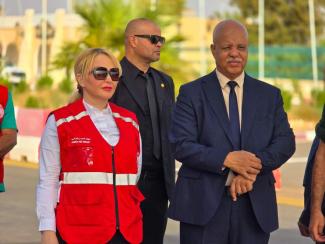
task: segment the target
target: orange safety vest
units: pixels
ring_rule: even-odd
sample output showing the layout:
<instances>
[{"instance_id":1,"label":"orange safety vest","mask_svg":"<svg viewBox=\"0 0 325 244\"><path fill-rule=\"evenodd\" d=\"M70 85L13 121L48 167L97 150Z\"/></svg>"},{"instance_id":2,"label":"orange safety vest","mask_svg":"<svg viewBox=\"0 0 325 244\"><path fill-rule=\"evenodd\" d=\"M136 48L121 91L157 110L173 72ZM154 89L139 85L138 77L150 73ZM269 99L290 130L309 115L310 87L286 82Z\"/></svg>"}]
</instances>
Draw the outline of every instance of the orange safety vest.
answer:
<instances>
[{"instance_id":1,"label":"orange safety vest","mask_svg":"<svg viewBox=\"0 0 325 244\"><path fill-rule=\"evenodd\" d=\"M5 87L0 85L0 126L2 122L4 117L4 113L8 99L8 89ZM2 187L0 187L0 191L4 190L4 185L3 187L4 181L4 171L3 158L0 158L0 185L2 185ZM2 135L1 130L0 128L0 136Z\"/></svg>"},{"instance_id":2,"label":"orange safety vest","mask_svg":"<svg viewBox=\"0 0 325 244\"><path fill-rule=\"evenodd\" d=\"M136 117L133 113L114 104L109 104L120 133L119 143L113 147L108 144L96 128L86 111L81 98L75 102L53 112L56 122L60 147L61 172L60 179L60 190L59 201L56 208L56 222L59 233L68 244L79 244L83 243L100 244L107 243L114 235L118 229L128 242L136 244L142 242L142 215L140 207L140 203L144 198L136 186L137 166L137 158L140 146L139 129Z\"/></svg>"}]
</instances>

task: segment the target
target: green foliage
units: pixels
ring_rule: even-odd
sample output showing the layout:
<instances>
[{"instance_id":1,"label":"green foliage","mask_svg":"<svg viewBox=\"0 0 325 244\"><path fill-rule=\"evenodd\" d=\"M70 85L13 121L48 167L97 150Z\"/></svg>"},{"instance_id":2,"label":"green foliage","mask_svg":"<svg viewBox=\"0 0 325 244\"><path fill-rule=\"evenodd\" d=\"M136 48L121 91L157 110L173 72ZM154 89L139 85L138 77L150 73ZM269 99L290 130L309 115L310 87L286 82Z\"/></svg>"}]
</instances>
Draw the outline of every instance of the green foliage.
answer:
<instances>
[{"instance_id":1,"label":"green foliage","mask_svg":"<svg viewBox=\"0 0 325 244\"><path fill-rule=\"evenodd\" d=\"M284 107L285 111L288 112L291 108L292 95L289 91L283 90L281 90L281 94L283 99Z\"/></svg>"},{"instance_id":2,"label":"green foliage","mask_svg":"<svg viewBox=\"0 0 325 244\"><path fill-rule=\"evenodd\" d=\"M69 94L73 91L73 87L72 82L69 78L67 78L63 79L59 84L59 87L58 87L60 91L62 91L64 93Z\"/></svg>"},{"instance_id":3,"label":"green foliage","mask_svg":"<svg viewBox=\"0 0 325 244\"><path fill-rule=\"evenodd\" d=\"M53 83L53 79L50 76L46 75L41 77L37 80L36 85L36 87L38 90L47 89L51 88Z\"/></svg>"},{"instance_id":4,"label":"green foliage","mask_svg":"<svg viewBox=\"0 0 325 244\"><path fill-rule=\"evenodd\" d=\"M33 96L29 96L26 101L25 106L25 107L30 108L39 108L41 107L41 103L39 99L37 97Z\"/></svg>"},{"instance_id":5,"label":"green foliage","mask_svg":"<svg viewBox=\"0 0 325 244\"><path fill-rule=\"evenodd\" d=\"M81 50L85 48L82 43L67 42L63 44L63 45L60 52L55 56L53 61L51 65L51 69L61 69L61 68L65 69L65 71L66 79L70 79L71 73L74 63L74 61L77 56L81 51Z\"/></svg>"},{"instance_id":6,"label":"green foliage","mask_svg":"<svg viewBox=\"0 0 325 244\"><path fill-rule=\"evenodd\" d=\"M304 0L273 0L271 1L265 1L265 40L266 44L308 44L310 39L308 7L308 1ZM258 16L258 0L231 0L231 3L239 8L241 16L239 20L246 24L248 28L250 43L257 44L258 22L257 20ZM325 0L320 0L318 1L314 1L315 5L316 32L317 36L321 36L325 19L324 15L322 12L325 6Z\"/></svg>"},{"instance_id":7,"label":"green foliage","mask_svg":"<svg viewBox=\"0 0 325 244\"><path fill-rule=\"evenodd\" d=\"M318 107L323 107L325 103L325 92L324 90L314 89L311 92L311 93L313 100L313 104L317 106Z\"/></svg>"},{"instance_id":8,"label":"green foliage","mask_svg":"<svg viewBox=\"0 0 325 244\"><path fill-rule=\"evenodd\" d=\"M123 36L125 27L127 23L132 15L131 4L135 1L108 0L97 0L89 2L85 3L76 5L75 12L84 20L84 24L82 28L84 32L84 36L81 41L86 47L107 47L114 52L122 53L123 48L124 36Z\"/></svg>"},{"instance_id":9,"label":"green foliage","mask_svg":"<svg viewBox=\"0 0 325 244\"><path fill-rule=\"evenodd\" d=\"M292 79L291 81L293 89L295 94L297 94L301 102L302 100L303 102L304 97L303 99L303 94L301 88L299 84L299 81L295 79Z\"/></svg>"},{"instance_id":10,"label":"green foliage","mask_svg":"<svg viewBox=\"0 0 325 244\"><path fill-rule=\"evenodd\" d=\"M112 0L95 0L81 3L75 6L75 12L82 18L84 23L82 27L83 35L80 41L76 43L65 43L59 54L55 57L55 61L52 64L54 69L66 68L66 77L70 77L72 66L77 55L82 49L93 47L103 47L112 51L120 60L124 55L124 31L127 24L133 18L145 17L154 21L161 27L162 32L171 26L179 23L182 12L185 2L184 0L172 0L156 1L158 5L154 7L151 0L134 0L130 1ZM183 67L189 65L186 61L180 59L178 46L184 39L179 33L173 36L169 36L161 51L161 58L159 62L154 63L155 67L171 75L177 82L191 79L194 72L184 72Z\"/></svg>"},{"instance_id":11,"label":"green foliage","mask_svg":"<svg viewBox=\"0 0 325 244\"><path fill-rule=\"evenodd\" d=\"M13 84L9 82L9 80L8 79L4 77L0 77L0 84L6 87L11 91L12 91Z\"/></svg>"},{"instance_id":12,"label":"green foliage","mask_svg":"<svg viewBox=\"0 0 325 244\"><path fill-rule=\"evenodd\" d=\"M19 94L19 93L23 93L29 89L29 87L26 81L27 80L24 80L20 81L17 85L16 84L14 88L15 92Z\"/></svg>"}]
</instances>

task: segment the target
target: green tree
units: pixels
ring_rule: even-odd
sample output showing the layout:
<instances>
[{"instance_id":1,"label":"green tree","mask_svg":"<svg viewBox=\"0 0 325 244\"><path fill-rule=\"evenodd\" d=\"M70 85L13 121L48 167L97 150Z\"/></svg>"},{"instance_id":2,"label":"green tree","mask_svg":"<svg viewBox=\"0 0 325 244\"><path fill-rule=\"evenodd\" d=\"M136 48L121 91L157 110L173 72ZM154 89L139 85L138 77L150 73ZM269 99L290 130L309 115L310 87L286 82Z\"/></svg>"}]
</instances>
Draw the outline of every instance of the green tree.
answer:
<instances>
[{"instance_id":1,"label":"green tree","mask_svg":"<svg viewBox=\"0 0 325 244\"><path fill-rule=\"evenodd\" d=\"M308 6L308 1L304 0L274 0L270 1L265 1L265 44L308 44L310 39ZM258 20L257 22L258 14L258 0L231 0L231 3L238 7L240 14L240 20L247 24L249 34L249 41L253 44L257 44ZM316 33L319 35L323 32L323 25L325 22L324 12L325 0L319 0L315 2Z\"/></svg>"},{"instance_id":2,"label":"green tree","mask_svg":"<svg viewBox=\"0 0 325 244\"><path fill-rule=\"evenodd\" d=\"M75 10L78 15L80 15L84 22L82 29L84 35L78 43L68 43L64 44L60 52L53 63L53 68L65 68L67 77L70 73L72 65L76 56L82 49L92 47L105 47L112 51L120 59L124 54L124 30L126 25L130 19L138 17L146 17L158 23L161 28L163 33L171 27L179 24L182 11L184 7L184 0L172 0L158 1L155 6L151 5L151 0L132 0L127 1L115 0L96 0L91 2L83 3L76 5ZM186 72L182 69L187 63L179 57L179 45L184 39L178 32L172 36L168 36L167 41L163 47L160 61L154 64L154 66L168 73L178 82L188 80L192 78L192 72Z\"/></svg>"},{"instance_id":3,"label":"green tree","mask_svg":"<svg viewBox=\"0 0 325 244\"><path fill-rule=\"evenodd\" d=\"M83 45L81 43L67 42L62 46L62 47L59 53L55 56L53 61L51 65L51 69L59 69L64 68L65 72L66 79L70 80L71 78L71 73L74 63L74 61L76 57L81 51L83 49Z\"/></svg>"}]
</instances>

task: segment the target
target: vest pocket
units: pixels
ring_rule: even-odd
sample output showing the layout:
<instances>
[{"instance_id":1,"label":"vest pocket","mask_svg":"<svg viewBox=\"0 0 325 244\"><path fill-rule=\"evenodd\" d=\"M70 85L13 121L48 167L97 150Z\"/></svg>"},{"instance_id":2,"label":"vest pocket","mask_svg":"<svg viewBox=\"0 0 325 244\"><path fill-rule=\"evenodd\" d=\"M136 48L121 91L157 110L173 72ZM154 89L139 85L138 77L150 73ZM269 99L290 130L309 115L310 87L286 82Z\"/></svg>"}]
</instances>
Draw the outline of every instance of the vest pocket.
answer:
<instances>
[{"instance_id":1,"label":"vest pocket","mask_svg":"<svg viewBox=\"0 0 325 244\"><path fill-rule=\"evenodd\" d=\"M72 205L68 206L64 206L63 212L66 217L66 222L67 220L68 225L80 225L84 226L101 225L103 222L103 213L102 215L103 208L99 205L83 205L82 207L77 205Z\"/></svg>"},{"instance_id":2,"label":"vest pocket","mask_svg":"<svg viewBox=\"0 0 325 244\"><path fill-rule=\"evenodd\" d=\"M111 196L112 190L107 188L100 185L96 185L96 187L89 185L76 186L72 184L62 186L61 193L61 200L57 208L57 212L67 225L76 226L87 226L104 225L108 223L113 224L115 223L114 205L109 196ZM77 186L80 189L76 189Z\"/></svg>"}]
</instances>

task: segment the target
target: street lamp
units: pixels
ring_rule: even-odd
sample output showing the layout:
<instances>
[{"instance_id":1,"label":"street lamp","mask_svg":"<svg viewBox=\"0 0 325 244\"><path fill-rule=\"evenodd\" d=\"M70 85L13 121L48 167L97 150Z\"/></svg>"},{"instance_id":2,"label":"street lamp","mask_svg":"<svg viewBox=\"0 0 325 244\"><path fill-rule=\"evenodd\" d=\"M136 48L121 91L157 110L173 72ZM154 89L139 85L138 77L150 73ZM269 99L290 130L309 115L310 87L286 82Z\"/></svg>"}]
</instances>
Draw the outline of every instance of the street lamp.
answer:
<instances>
[{"instance_id":1,"label":"street lamp","mask_svg":"<svg viewBox=\"0 0 325 244\"><path fill-rule=\"evenodd\" d=\"M44 76L47 72L47 0L42 0L42 32L41 51L42 55L41 62L41 75Z\"/></svg>"},{"instance_id":2,"label":"street lamp","mask_svg":"<svg viewBox=\"0 0 325 244\"><path fill-rule=\"evenodd\" d=\"M316 40L315 21L314 0L310 0L308 1L309 7L309 18L310 26L311 44L312 62L313 83L314 85L315 87L318 81L317 57Z\"/></svg>"}]
</instances>

